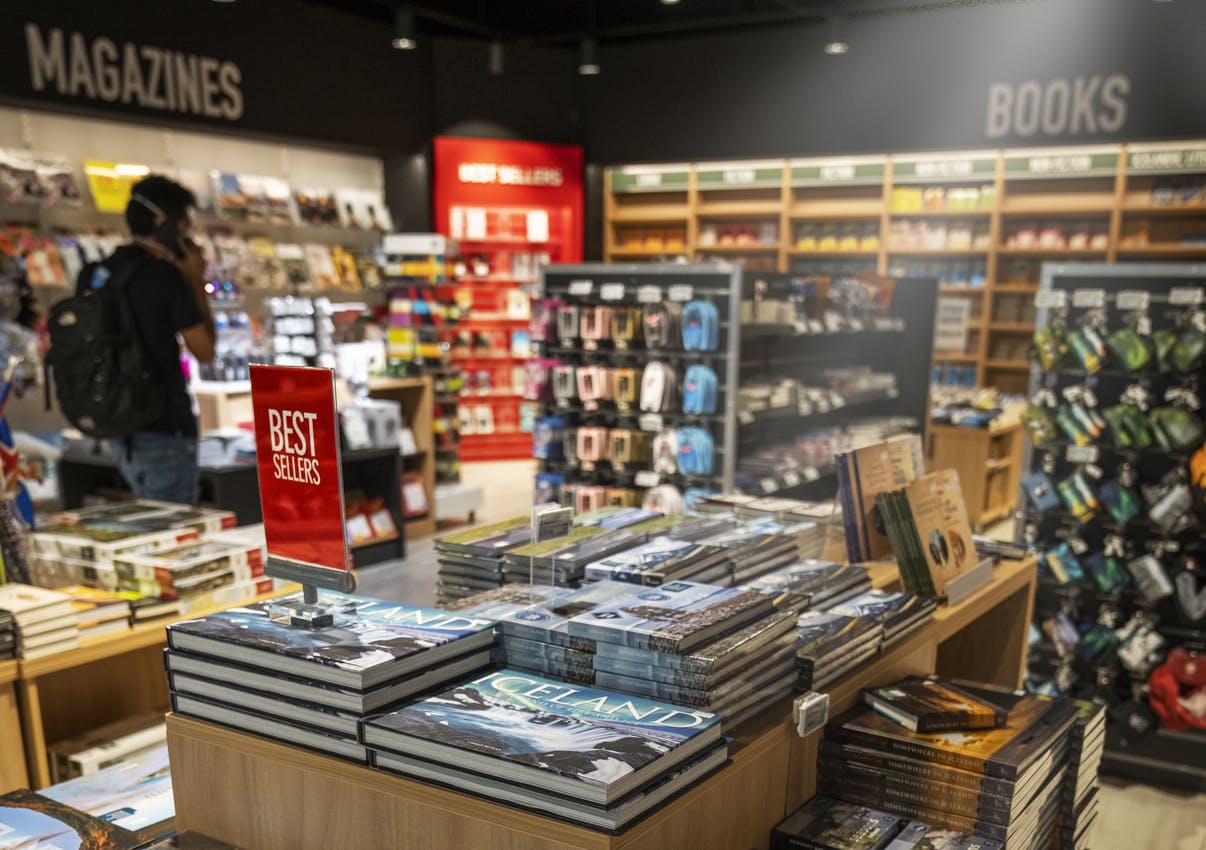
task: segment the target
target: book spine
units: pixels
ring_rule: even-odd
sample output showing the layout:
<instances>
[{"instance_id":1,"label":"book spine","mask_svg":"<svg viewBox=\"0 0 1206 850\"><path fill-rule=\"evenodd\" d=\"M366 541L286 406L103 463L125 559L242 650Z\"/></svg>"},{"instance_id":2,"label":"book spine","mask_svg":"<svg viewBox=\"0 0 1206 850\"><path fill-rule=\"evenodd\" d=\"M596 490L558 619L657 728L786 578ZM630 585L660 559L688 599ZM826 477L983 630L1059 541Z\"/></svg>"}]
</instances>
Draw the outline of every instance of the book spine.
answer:
<instances>
[{"instance_id":1,"label":"book spine","mask_svg":"<svg viewBox=\"0 0 1206 850\"><path fill-rule=\"evenodd\" d=\"M955 814L930 806L885 797L878 792L861 789L825 776L818 784L822 793L853 803L888 812L906 818L923 821L932 825L1003 841L1007 838L1008 828Z\"/></svg>"},{"instance_id":2,"label":"book spine","mask_svg":"<svg viewBox=\"0 0 1206 850\"><path fill-rule=\"evenodd\" d=\"M884 737L849 729L841 729L839 733L841 739L856 745L876 750L884 750L907 757L968 771L987 773L985 760L976 757L924 746L910 741Z\"/></svg>"},{"instance_id":3,"label":"book spine","mask_svg":"<svg viewBox=\"0 0 1206 850\"><path fill-rule=\"evenodd\" d=\"M824 767L827 774L843 784L869 792L878 793L911 804L936 808L964 817L1008 825L1012 801L1008 798L994 797L972 789L937 781L853 766L823 755L818 761L818 768Z\"/></svg>"}]
</instances>

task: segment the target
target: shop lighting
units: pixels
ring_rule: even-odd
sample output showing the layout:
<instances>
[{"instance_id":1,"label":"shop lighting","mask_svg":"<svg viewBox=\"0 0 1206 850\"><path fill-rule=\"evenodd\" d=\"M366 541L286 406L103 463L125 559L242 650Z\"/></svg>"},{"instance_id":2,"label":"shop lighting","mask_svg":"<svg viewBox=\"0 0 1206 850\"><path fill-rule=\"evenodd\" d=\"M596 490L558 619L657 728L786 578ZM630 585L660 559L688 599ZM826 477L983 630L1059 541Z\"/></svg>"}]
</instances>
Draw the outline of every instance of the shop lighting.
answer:
<instances>
[{"instance_id":1,"label":"shop lighting","mask_svg":"<svg viewBox=\"0 0 1206 850\"><path fill-rule=\"evenodd\" d=\"M585 76L598 75L601 71L597 56L597 43L593 38L589 38L582 41L580 52L580 61L578 69L579 74Z\"/></svg>"},{"instance_id":2,"label":"shop lighting","mask_svg":"<svg viewBox=\"0 0 1206 850\"><path fill-rule=\"evenodd\" d=\"M850 48L846 33L847 25L846 17L842 15L834 15L829 20L829 35L824 49L826 54L833 55L842 55L847 53Z\"/></svg>"},{"instance_id":3,"label":"shop lighting","mask_svg":"<svg viewBox=\"0 0 1206 850\"><path fill-rule=\"evenodd\" d=\"M391 43L395 49L404 50L413 50L418 47L415 35L415 22L413 13L403 10L398 10L395 14L396 34Z\"/></svg>"},{"instance_id":4,"label":"shop lighting","mask_svg":"<svg viewBox=\"0 0 1206 850\"><path fill-rule=\"evenodd\" d=\"M488 62L489 73L494 76L500 76L504 73L505 63L505 51L504 44L500 41L495 40L489 43Z\"/></svg>"}]
</instances>

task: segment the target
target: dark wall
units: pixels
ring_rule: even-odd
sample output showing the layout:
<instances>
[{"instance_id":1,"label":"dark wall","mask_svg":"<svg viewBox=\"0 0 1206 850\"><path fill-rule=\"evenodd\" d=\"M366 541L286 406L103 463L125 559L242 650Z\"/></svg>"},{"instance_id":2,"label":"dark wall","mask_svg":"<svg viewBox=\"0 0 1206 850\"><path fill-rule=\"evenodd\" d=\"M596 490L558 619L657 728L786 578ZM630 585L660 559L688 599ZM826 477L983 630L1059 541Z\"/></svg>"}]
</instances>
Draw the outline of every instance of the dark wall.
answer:
<instances>
[{"instance_id":1,"label":"dark wall","mask_svg":"<svg viewBox=\"0 0 1206 850\"><path fill-rule=\"evenodd\" d=\"M601 75L585 81L583 107L588 161L601 163L1018 146L1206 136L1206 56L1201 40L1206 30L1206 3L1201 0L1039 0L857 18L848 28L849 54L831 57L822 52L829 28L811 24L603 46ZM1050 132L1018 133L1011 113L1010 127L1002 135L989 135L989 91L993 83L1007 83L1016 102L1018 87L1031 79L1050 92ZM1077 133L1060 104L1066 90L1070 105L1079 77L1082 94L1091 93L1093 133L1082 112ZM1117 113L1102 97L1108 77L1121 73L1129 79L1125 118L1117 128ZM1031 114L1025 113L1021 129L1026 131Z\"/></svg>"}]
</instances>

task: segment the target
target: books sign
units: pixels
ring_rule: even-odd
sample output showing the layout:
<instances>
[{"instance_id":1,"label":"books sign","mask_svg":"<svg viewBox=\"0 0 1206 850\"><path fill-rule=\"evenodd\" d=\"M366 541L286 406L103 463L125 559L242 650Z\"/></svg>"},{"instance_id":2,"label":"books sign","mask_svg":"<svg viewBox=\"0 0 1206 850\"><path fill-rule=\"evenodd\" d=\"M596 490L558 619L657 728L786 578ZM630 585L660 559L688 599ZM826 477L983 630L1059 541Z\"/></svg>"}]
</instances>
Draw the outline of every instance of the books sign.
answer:
<instances>
[{"instance_id":1,"label":"books sign","mask_svg":"<svg viewBox=\"0 0 1206 850\"><path fill-rule=\"evenodd\" d=\"M334 374L330 369L252 365L250 373L260 490L270 567L283 561L288 569L286 577L323 587L342 589L350 578L351 560L345 533L338 422L335 403Z\"/></svg>"}]
</instances>

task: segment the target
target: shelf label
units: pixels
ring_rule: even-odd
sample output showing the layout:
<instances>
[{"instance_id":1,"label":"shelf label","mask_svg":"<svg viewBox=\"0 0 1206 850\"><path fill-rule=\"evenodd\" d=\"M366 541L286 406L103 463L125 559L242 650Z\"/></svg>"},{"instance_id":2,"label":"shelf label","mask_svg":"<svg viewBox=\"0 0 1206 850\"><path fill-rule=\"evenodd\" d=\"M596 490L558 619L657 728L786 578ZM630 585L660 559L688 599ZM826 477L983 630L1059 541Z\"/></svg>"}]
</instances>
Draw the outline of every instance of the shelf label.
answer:
<instances>
[{"instance_id":1,"label":"shelf label","mask_svg":"<svg viewBox=\"0 0 1206 850\"><path fill-rule=\"evenodd\" d=\"M534 543L563 538L570 535L575 512L573 507L562 507L555 505L540 505L533 508L531 519L532 541Z\"/></svg>"},{"instance_id":2,"label":"shelf label","mask_svg":"<svg viewBox=\"0 0 1206 850\"><path fill-rule=\"evenodd\" d=\"M689 184L689 170L686 166L668 167L664 168L639 166L620 169L611 172L611 192L616 193L671 191L686 191Z\"/></svg>"},{"instance_id":3,"label":"shelf label","mask_svg":"<svg viewBox=\"0 0 1206 850\"><path fill-rule=\"evenodd\" d=\"M942 157L894 158L893 169L893 179L898 182L936 182L983 179L992 180L995 174L996 155L990 152L972 154L962 157Z\"/></svg>"},{"instance_id":4,"label":"shelf label","mask_svg":"<svg viewBox=\"0 0 1206 850\"><path fill-rule=\"evenodd\" d=\"M784 484L788 487L794 487L798 485L801 480L798 474L792 471L788 471L783 474L783 478Z\"/></svg>"},{"instance_id":5,"label":"shelf label","mask_svg":"<svg viewBox=\"0 0 1206 850\"><path fill-rule=\"evenodd\" d=\"M1113 176L1117 169L1119 155L1117 151L1099 151L1037 152L1006 156L1004 168L1007 178L1016 179L1074 176Z\"/></svg>"},{"instance_id":6,"label":"shelf label","mask_svg":"<svg viewBox=\"0 0 1206 850\"><path fill-rule=\"evenodd\" d=\"M660 482L660 477L656 472L649 470L641 470L636 473L634 477L634 484L639 487L652 487L657 486Z\"/></svg>"},{"instance_id":7,"label":"shelf label","mask_svg":"<svg viewBox=\"0 0 1206 850\"><path fill-rule=\"evenodd\" d=\"M780 187L783 179L783 166L760 163L726 163L702 165L697 168L697 183L700 190L736 188L765 187Z\"/></svg>"},{"instance_id":8,"label":"shelf label","mask_svg":"<svg viewBox=\"0 0 1206 850\"><path fill-rule=\"evenodd\" d=\"M658 286L647 285L638 287L637 294L637 302L643 304L654 303L658 303L662 301L663 297L662 289Z\"/></svg>"},{"instance_id":9,"label":"shelf label","mask_svg":"<svg viewBox=\"0 0 1206 850\"><path fill-rule=\"evenodd\" d=\"M1036 292L1035 297L1035 304L1038 309L1064 309L1067 305L1067 290L1058 290L1048 289Z\"/></svg>"},{"instance_id":10,"label":"shelf label","mask_svg":"<svg viewBox=\"0 0 1206 850\"><path fill-rule=\"evenodd\" d=\"M848 327L850 331L858 333L863 331L865 327L864 323L859 319L851 318L848 322Z\"/></svg>"},{"instance_id":11,"label":"shelf label","mask_svg":"<svg viewBox=\"0 0 1206 850\"><path fill-rule=\"evenodd\" d=\"M1203 287L1173 287L1169 293L1169 304L1175 306L1195 306L1201 304L1206 298Z\"/></svg>"},{"instance_id":12,"label":"shelf label","mask_svg":"<svg viewBox=\"0 0 1206 850\"><path fill-rule=\"evenodd\" d=\"M1143 290L1123 290L1118 293L1116 300L1116 305L1119 310L1126 311L1143 311L1147 310L1150 303L1150 293Z\"/></svg>"},{"instance_id":13,"label":"shelf label","mask_svg":"<svg viewBox=\"0 0 1206 850\"><path fill-rule=\"evenodd\" d=\"M760 484L761 488L764 493L770 493L778 489L778 482L772 477L763 478Z\"/></svg>"},{"instance_id":14,"label":"shelf label","mask_svg":"<svg viewBox=\"0 0 1206 850\"><path fill-rule=\"evenodd\" d=\"M576 280L570 282L568 286L568 291L570 295L580 297L589 296L593 290L593 280Z\"/></svg>"},{"instance_id":15,"label":"shelf label","mask_svg":"<svg viewBox=\"0 0 1206 850\"><path fill-rule=\"evenodd\" d=\"M1105 307L1105 293L1104 289L1078 289L1073 291L1072 296L1072 303L1073 307L1081 309L1101 309Z\"/></svg>"},{"instance_id":16,"label":"shelf label","mask_svg":"<svg viewBox=\"0 0 1206 850\"><path fill-rule=\"evenodd\" d=\"M600 292L600 299L606 301L619 301L623 300L625 292L625 284L617 282L609 282L601 285Z\"/></svg>"},{"instance_id":17,"label":"shelf label","mask_svg":"<svg viewBox=\"0 0 1206 850\"><path fill-rule=\"evenodd\" d=\"M1094 463L1099 459L1099 449L1096 445L1082 446L1072 445L1067 447L1065 459L1069 463L1079 464Z\"/></svg>"},{"instance_id":18,"label":"shelf label","mask_svg":"<svg viewBox=\"0 0 1206 850\"><path fill-rule=\"evenodd\" d=\"M638 423L641 430L649 432L660 432L663 428L663 419L661 415L654 413L648 413L639 417Z\"/></svg>"},{"instance_id":19,"label":"shelf label","mask_svg":"<svg viewBox=\"0 0 1206 850\"><path fill-rule=\"evenodd\" d=\"M809 325L804 322L795 322L793 325L793 330L796 335L807 335L811 333Z\"/></svg>"},{"instance_id":20,"label":"shelf label","mask_svg":"<svg viewBox=\"0 0 1206 850\"><path fill-rule=\"evenodd\" d=\"M813 405L807 401L800 401L798 404L798 415L806 417L812 415L814 411Z\"/></svg>"},{"instance_id":21,"label":"shelf label","mask_svg":"<svg viewBox=\"0 0 1206 850\"><path fill-rule=\"evenodd\" d=\"M737 417L739 424L748 426L755 422L755 417L753 413L747 410L742 410L737 413Z\"/></svg>"},{"instance_id":22,"label":"shelf label","mask_svg":"<svg viewBox=\"0 0 1206 850\"><path fill-rule=\"evenodd\" d=\"M1189 173L1206 171L1206 146L1199 145L1190 147L1174 148L1131 149L1128 158L1128 174L1156 174Z\"/></svg>"},{"instance_id":23,"label":"shelf label","mask_svg":"<svg viewBox=\"0 0 1206 850\"><path fill-rule=\"evenodd\" d=\"M693 286L690 284L676 284L669 287L667 299L672 302L687 302L692 300L694 296Z\"/></svg>"},{"instance_id":24,"label":"shelf label","mask_svg":"<svg viewBox=\"0 0 1206 850\"><path fill-rule=\"evenodd\" d=\"M802 469L802 474L804 479L811 482L817 480L820 476L819 470L814 466L807 466Z\"/></svg>"},{"instance_id":25,"label":"shelf label","mask_svg":"<svg viewBox=\"0 0 1206 850\"><path fill-rule=\"evenodd\" d=\"M796 160L791 163L791 186L798 187L829 185L858 185L881 184L884 178L886 160L881 158L874 160L835 159L803 160Z\"/></svg>"},{"instance_id":26,"label":"shelf label","mask_svg":"<svg viewBox=\"0 0 1206 850\"><path fill-rule=\"evenodd\" d=\"M815 334L820 334L824 332L825 327L821 320L815 319L808 319L807 324L810 333Z\"/></svg>"}]
</instances>

